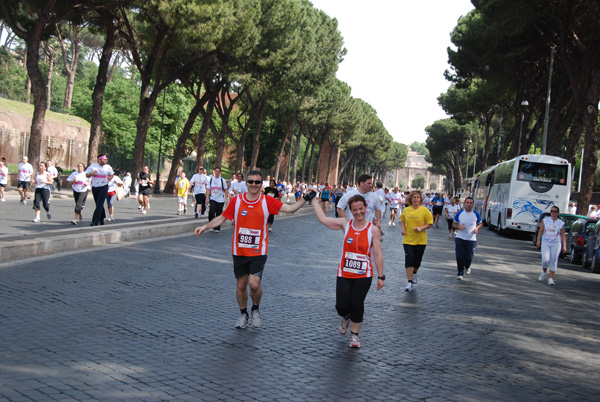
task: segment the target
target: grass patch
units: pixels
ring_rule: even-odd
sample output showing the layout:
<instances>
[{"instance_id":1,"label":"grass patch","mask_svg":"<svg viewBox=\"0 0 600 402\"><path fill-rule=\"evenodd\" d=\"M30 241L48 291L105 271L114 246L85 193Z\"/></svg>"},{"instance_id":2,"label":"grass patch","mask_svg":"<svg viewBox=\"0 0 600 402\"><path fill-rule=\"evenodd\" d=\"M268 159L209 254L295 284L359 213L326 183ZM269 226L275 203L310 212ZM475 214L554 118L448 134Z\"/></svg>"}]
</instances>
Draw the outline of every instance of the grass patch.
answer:
<instances>
[{"instance_id":1,"label":"grass patch","mask_svg":"<svg viewBox=\"0 0 600 402\"><path fill-rule=\"evenodd\" d=\"M34 106L30 104L10 100L0 97L0 112L3 112L19 114L32 118L33 116ZM56 113L49 110L46 111L45 120L58 122L71 125L77 127L90 128L90 123L79 117L71 115Z\"/></svg>"}]
</instances>

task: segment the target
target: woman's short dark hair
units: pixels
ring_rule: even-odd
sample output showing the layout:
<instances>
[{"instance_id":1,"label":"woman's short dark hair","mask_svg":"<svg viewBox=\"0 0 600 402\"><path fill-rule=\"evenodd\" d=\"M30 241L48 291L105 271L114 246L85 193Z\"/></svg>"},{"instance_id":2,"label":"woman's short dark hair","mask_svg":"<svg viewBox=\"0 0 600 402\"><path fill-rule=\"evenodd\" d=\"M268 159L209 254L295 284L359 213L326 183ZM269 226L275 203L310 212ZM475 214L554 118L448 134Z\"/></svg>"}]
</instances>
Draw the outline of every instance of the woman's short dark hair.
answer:
<instances>
[{"instance_id":1,"label":"woman's short dark hair","mask_svg":"<svg viewBox=\"0 0 600 402\"><path fill-rule=\"evenodd\" d=\"M350 209L352 208L352 204L355 202L362 202L366 209L367 205L367 204L363 196L359 194L357 194L353 196L348 200L348 205Z\"/></svg>"}]
</instances>

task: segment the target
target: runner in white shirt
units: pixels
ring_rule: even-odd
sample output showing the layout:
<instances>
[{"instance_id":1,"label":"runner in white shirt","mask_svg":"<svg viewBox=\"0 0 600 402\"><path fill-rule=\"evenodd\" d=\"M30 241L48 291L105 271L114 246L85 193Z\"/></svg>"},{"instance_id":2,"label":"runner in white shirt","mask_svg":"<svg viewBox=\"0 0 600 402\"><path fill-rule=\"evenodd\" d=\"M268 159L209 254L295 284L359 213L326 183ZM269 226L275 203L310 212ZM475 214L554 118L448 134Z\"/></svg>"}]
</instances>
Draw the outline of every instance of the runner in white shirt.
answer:
<instances>
[{"instance_id":1,"label":"runner in white shirt","mask_svg":"<svg viewBox=\"0 0 600 402\"><path fill-rule=\"evenodd\" d=\"M483 225L481 217L477 211L473 211L474 201L473 197L466 197L464 203L464 209L456 213L454 217L453 227L457 230L455 241L455 249L457 265L457 280L463 280L463 274L471 275L471 265L477 243L477 234Z\"/></svg>"},{"instance_id":2,"label":"runner in white shirt","mask_svg":"<svg viewBox=\"0 0 600 402\"><path fill-rule=\"evenodd\" d=\"M48 160L47 163L47 170L50 174L53 180L53 186L52 190L54 190L54 183L56 179L57 177L58 179L58 172L53 163L51 160Z\"/></svg>"},{"instance_id":3,"label":"runner in white shirt","mask_svg":"<svg viewBox=\"0 0 600 402\"><path fill-rule=\"evenodd\" d=\"M209 185L207 190L207 194L209 199L209 222L222 214L223 209L225 202L225 194L227 190L227 182L221 175L221 167L216 167L213 171L213 175L209 179ZM218 233L220 230L220 226L211 229L210 230Z\"/></svg>"},{"instance_id":4,"label":"runner in white shirt","mask_svg":"<svg viewBox=\"0 0 600 402\"><path fill-rule=\"evenodd\" d=\"M93 194L96 206L90 226L104 225L105 214L104 203L107 197L109 180L113 178L114 172L111 166L107 164L107 156L103 154L98 157L98 163L91 164L85 171L87 177L91 178L92 194Z\"/></svg>"},{"instance_id":5,"label":"runner in white shirt","mask_svg":"<svg viewBox=\"0 0 600 402\"><path fill-rule=\"evenodd\" d=\"M230 188L230 193L232 197L242 194L247 193L248 191L247 187L243 179L243 174L240 172L238 172L235 177L236 177L236 180L231 183Z\"/></svg>"},{"instance_id":6,"label":"runner in white shirt","mask_svg":"<svg viewBox=\"0 0 600 402\"><path fill-rule=\"evenodd\" d=\"M9 172L7 167L5 166L4 162L0 161L0 200L1 202L5 202L4 190L7 184L8 180L8 176Z\"/></svg>"},{"instance_id":7,"label":"runner in white shirt","mask_svg":"<svg viewBox=\"0 0 600 402\"><path fill-rule=\"evenodd\" d=\"M196 172L190 180L190 183L193 187L193 192L195 200L195 218L199 218L199 216L204 216L208 202L206 195L206 191L209 184L208 178L205 173L205 170L203 166L199 166Z\"/></svg>"},{"instance_id":8,"label":"runner in white shirt","mask_svg":"<svg viewBox=\"0 0 600 402\"><path fill-rule=\"evenodd\" d=\"M28 163L28 157L23 155L22 162L18 166L18 184L17 188L22 200L19 202L25 205L27 204L27 193L30 188L31 184L31 180L34 172L32 165Z\"/></svg>"},{"instance_id":9,"label":"runner in white shirt","mask_svg":"<svg viewBox=\"0 0 600 402\"><path fill-rule=\"evenodd\" d=\"M396 226L395 220L398 215L399 209L400 199L400 195L398 192L398 187L394 187L394 188L387 196L389 201L390 209L391 216L388 225Z\"/></svg>"},{"instance_id":10,"label":"runner in white shirt","mask_svg":"<svg viewBox=\"0 0 600 402\"><path fill-rule=\"evenodd\" d=\"M36 183L35 192L35 196L33 206L35 213L34 223L40 223L40 202L42 202L43 206L47 213L48 220L52 219L51 218L49 200L53 181L50 174L46 171L48 165L44 162L40 162L39 167L39 171L35 178L36 179L31 178L31 184Z\"/></svg>"},{"instance_id":11,"label":"runner in white shirt","mask_svg":"<svg viewBox=\"0 0 600 402\"><path fill-rule=\"evenodd\" d=\"M72 172L66 180L72 184L73 194L75 202L75 214L74 219L70 222L74 225L82 221L82 210L87 198L88 188L90 181L85 172L83 163L79 163L76 171Z\"/></svg>"},{"instance_id":12,"label":"runner in white shirt","mask_svg":"<svg viewBox=\"0 0 600 402\"><path fill-rule=\"evenodd\" d=\"M447 206L445 210L445 214L448 226L449 234L448 238L452 238L452 236L456 236L456 229L453 228L454 215L461 209L460 204L459 197L454 197L451 201L450 205Z\"/></svg>"},{"instance_id":13,"label":"runner in white shirt","mask_svg":"<svg viewBox=\"0 0 600 402\"><path fill-rule=\"evenodd\" d=\"M555 285L554 278L557 267L557 263L561 248L561 243L563 253L566 253L566 243L564 222L558 218L559 210L558 206L552 206L550 211L552 216L544 218L541 224L539 233L543 233L543 236L538 236L537 243L539 249L541 244L542 267L543 271L538 278L539 281L546 281L547 269L550 268L550 277L547 278L547 284L552 286Z\"/></svg>"},{"instance_id":14,"label":"runner in white shirt","mask_svg":"<svg viewBox=\"0 0 600 402\"><path fill-rule=\"evenodd\" d=\"M371 175L364 174L358 177L359 188L353 189L347 192L340 200L338 204L338 214L344 214L349 219L353 219L353 216L348 207L347 201L356 194L360 194L364 197L367 204L367 214L365 219L370 222L374 222L379 228L381 225L381 203L379 198L372 190L373 187Z\"/></svg>"}]
</instances>

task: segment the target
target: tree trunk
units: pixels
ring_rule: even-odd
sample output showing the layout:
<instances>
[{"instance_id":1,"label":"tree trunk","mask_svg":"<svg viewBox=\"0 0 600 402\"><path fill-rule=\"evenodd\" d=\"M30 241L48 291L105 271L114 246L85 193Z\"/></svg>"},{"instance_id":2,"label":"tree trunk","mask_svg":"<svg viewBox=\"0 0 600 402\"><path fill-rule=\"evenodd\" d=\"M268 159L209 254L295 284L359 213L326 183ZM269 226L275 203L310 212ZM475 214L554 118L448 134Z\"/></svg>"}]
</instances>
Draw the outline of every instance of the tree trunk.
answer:
<instances>
[{"instance_id":1,"label":"tree trunk","mask_svg":"<svg viewBox=\"0 0 600 402\"><path fill-rule=\"evenodd\" d=\"M44 78L39 67L39 52L43 28L43 24L38 25L42 25L36 32L27 38L27 70L31 85L31 91L33 95L34 109L31 127L28 154L29 163L36 168L39 164L41 155L41 146L46 110L48 106L48 102Z\"/></svg>"},{"instance_id":2,"label":"tree trunk","mask_svg":"<svg viewBox=\"0 0 600 402\"><path fill-rule=\"evenodd\" d=\"M305 174L307 165L307 161L311 144L311 138L312 136L309 132L307 136L306 136L308 141L307 142L303 157L301 175L300 180L306 182L307 182Z\"/></svg>"},{"instance_id":3,"label":"tree trunk","mask_svg":"<svg viewBox=\"0 0 600 402\"><path fill-rule=\"evenodd\" d=\"M334 145L332 142L329 142L329 147L330 151L326 176L326 181L329 181L329 178L331 173L333 158L335 152L334 152L337 147L337 144ZM331 183L329 184L333 185L337 183L337 177L336 179L336 183Z\"/></svg>"},{"instance_id":4,"label":"tree trunk","mask_svg":"<svg viewBox=\"0 0 600 402\"><path fill-rule=\"evenodd\" d=\"M46 47L46 54L48 58L48 64L49 66L46 83L47 89L46 88L47 104L47 108L49 111L51 104L51 98L52 80L54 60L55 55L53 50L48 44Z\"/></svg>"},{"instance_id":5,"label":"tree trunk","mask_svg":"<svg viewBox=\"0 0 600 402\"><path fill-rule=\"evenodd\" d=\"M281 142L278 152L275 170L275 175L274 173L275 180L278 180L282 161L286 143L290 137L291 132L291 128L295 118L289 118L285 123L284 133Z\"/></svg>"},{"instance_id":6,"label":"tree trunk","mask_svg":"<svg viewBox=\"0 0 600 402\"><path fill-rule=\"evenodd\" d=\"M203 165L206 149L205 139L209 129L216 100L216 96L207 96L208 100L207 106L206 110L199 110L203 118L202 124L198 134L196 166L201 166Z\"/></svg>"},{"instance_id":7,"label":"tree trunk","mask_svg":"<svg viewBox=\"0 0 600 402\"><path fill-rule=\"evenodd\" d=\"M63 106L64 109L71 109L75 77L78 65L78 61L80 53L80 42L79 33L81 29L79 26L71 26L68 32L73 33L69 37L71 47L72 57L70 63L68 62L66 49L64 43L64 41L60 33L60 29L57 29L58 37L62 52L63 62L67 77L67 82Z\"/></svg>"},{"instance_id":8,"label":"tree trunk","mask_svg":"<svg viewBox=\"0 0 600 402\"><path fill-rule=\"evenodd\" d=\"M315 154L315 148L317 141L316 137L311 143L310 160L309 165L308 178L308 182L314 182L313 170Z\"/></svg>"},{"instance_id":9,"label":"tree trunk","mask_svg":"<svg viewBox=\"0 0 600 402\"><path fill-rule=\"evenodd\" d=\"M169 194L172 193L178 168L185 151L185 145L190 135L193 126L198 115L203 107L203 101L199 98L189 114L181 134L178 139L174 152L171 167L165 187L164 192Z\"/></svg>"},{"instance_id":10,"label":"tree trunk","mask_svg":"<svg viewBox=\"0 0 600 402\"><path fill-rule=\"evenodd\" d=\"M253 138L253 146L251 160L250 169L254 171L257 167L257 164L259 152L260 144L260 131L262 126L263 116L266 105L266 101L262 100L260 103L258 108L256 112L256 123L255 130Z\"/></svg>"},{"instance_id":11,"label":"tree trunk","mask_svg":"<svg viewBox=\"0 0 600 402\"><path fill-rule=\"evenodd\" d=\"M296 135L296 139L294 143L292 171L290 180L292 183L296 183L297 179L297 169L300 150L300 146L302 135L302 131L298 129L298 133Z\"/></svg>"},{"instance_id":12,"label":"tree trunk","mask_svg":"<svg viewBox=\"0 0 600 402\"><path fill-rule=\"evenodd\" d=\"M103 104L103 98L107 82L107 73L110 61L116 40L117 31L111 14L107 12L99 12L105 28L106 37L99 63L98 71L92 97L93 102L91 119L90 136L88 147L87 165L95 162L98 156L101 133L102 114Z\"/></svg>"}]
</instances>

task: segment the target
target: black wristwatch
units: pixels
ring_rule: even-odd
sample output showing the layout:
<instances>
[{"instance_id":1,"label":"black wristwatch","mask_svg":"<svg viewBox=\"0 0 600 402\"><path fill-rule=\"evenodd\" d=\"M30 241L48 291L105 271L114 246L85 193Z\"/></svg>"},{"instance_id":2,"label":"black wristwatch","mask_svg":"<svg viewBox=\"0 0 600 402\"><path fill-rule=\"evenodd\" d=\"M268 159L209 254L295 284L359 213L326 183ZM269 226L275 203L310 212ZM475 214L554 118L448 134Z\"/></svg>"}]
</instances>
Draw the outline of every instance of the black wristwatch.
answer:
<instances>
[{"instance_id":1,"label":"black wristwatch","mask_svg":"<svg viewBox=\"0 0 600 402\"><path fill-rule=\"evenodd\" d=\"M381 280L385 281L386 277L385 275L381 276L378 276L378 279Z\"/></svg>"}]
</instances>

